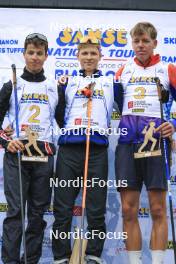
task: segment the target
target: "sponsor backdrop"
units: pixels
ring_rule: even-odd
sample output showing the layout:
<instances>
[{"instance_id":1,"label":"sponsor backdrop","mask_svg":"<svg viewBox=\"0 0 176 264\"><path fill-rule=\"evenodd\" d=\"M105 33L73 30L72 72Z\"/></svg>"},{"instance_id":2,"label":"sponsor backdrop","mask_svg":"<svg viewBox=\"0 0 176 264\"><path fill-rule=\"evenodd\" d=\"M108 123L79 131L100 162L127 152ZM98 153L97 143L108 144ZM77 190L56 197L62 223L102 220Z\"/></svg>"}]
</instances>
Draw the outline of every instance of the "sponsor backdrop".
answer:
<instances>
[{"instance_id":1,"label":"sponsor backdrop","mask_svg":"<svg viewBox=\"0 0 176 264\"><path fill-rule=\"evenodd\" d=\"M129 32L133 25L140 21L148 21L154 24L158 30L158 46L155 51L161 54L162 60L167 63L176 63L175 51L176 43L176 13L168 12L128 11L111 11L83 10L21 9L16 9L0 9L0 80L1 84L5 81L11 79L11 64L15 62L17 69L17 73L20 74L24 66L23 53L23 43L27 34L37 32L45 34L49 39L48 59L45 65L45 72L49 77L57 79L60 75L64 74L76 76L78 74L79 64L76 58L77 48L77 44L80 38L84 35L95 36L101 40L103 57L99 65L99 67L106 76L112 75L128 60L134 57L134 53L132 50ZM106 240L102 258L105 264L128 264L123 237L120 233L122 230L122 222L121 205L119 195L116 191L115 186L110 186L108 192L106 221L108 232L115 232L115 236ZM151 257L149 249L151 222L147 194L144 187L142 194L140 205L139 216L140 223L143 235L143 263L147 264L151 263ZM50 232L53 220L52 208L44 215L48 223L43 244L43 254L40 263L52 263L52 258ZM3 191L3 149L0 150L0 237L2 234L2 223L7 207ZM118 135L110 136L109 159L109 179L114 180L114 152L117 142ZM176 157L174 153L173 154L171 173L171 180L173 197L174 213L174 218L176 219ZM168 249L165 258L165 263L174 264L172 245L172 239L170 223L169 208L168 209L169 234ZM80 209L81 199L79 195L73 213L74 215L73 226L80 223L80 217L81 211ZM118 127L118 115L115 111L112 116L112 126ZM173 115L176 115L176 107L173 105ZM4 126L8 125L8 119L7 117Z\"/></svg>"}]
</instances>

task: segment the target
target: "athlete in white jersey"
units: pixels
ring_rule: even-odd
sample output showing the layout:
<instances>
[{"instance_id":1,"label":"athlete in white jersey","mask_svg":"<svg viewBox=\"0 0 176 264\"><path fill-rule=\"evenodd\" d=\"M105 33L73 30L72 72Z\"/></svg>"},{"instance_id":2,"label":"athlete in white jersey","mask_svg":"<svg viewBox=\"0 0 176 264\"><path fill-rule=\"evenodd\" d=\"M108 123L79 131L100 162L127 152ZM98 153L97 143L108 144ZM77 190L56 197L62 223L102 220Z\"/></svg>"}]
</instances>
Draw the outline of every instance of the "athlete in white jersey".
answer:
<instances>
[{"instance_id":1,"label":"athlete in white jersey","mask_svg":"<svg viewBox=\"0 0 176 264\"><path fill-rule=\"evenodd\" d=\"M8 212L3 224L2 247L2 259L3 263L24 263L24 257L20 257L21 240L22 236L21 213L17 150L31 156L38 155L39 157L48 156L48 162L21 161L21 166L24 206L27 201L27 217L26 240L27 264L38 264L42 251L42 244L46 223L43 219L44 212L49 207L51 195L50 180L53 174L53 167L55 148L52 138L52 128L54 120L55 110L58 100L57 86L54 80L50 82L44 75L43 65L47 58L48 41L44 35L37 33L27 35L24 45L24 54L25 66L23 74L17 78L17 90L19 115L19 139L17 139L16 131L15 112L15 106L14 92L11 81L4 84L0 92L0 142L5 149L4 162L3 166L4 172L4 190L8 206ZM10 136L7 136L2 129L3 118L8 111L9 121L14 133Z\"/></svg>"},{"instance_id":2,"label":"athlete in white jersey","mask_svg":"<svg viewBox=\"0 0 176 264\"><path fill-rule=\"evenodd\" d=\"M170 112L172 97L170 94L170 99L168 104L164 104L164 118L166 122L161 125L161 119L160 106L156 83L156 78L158 78L164 87L162 94L165 99L170 93L175 97L176 81L176 68L172 65L164 65L160 60L160 56L152 54L157 44L157 32L153 25L147 22L143 23L139 23L131 30L132 44L134 50L136 54L134 60L128 63L117 72L117 77L123 85L124 93L122 116L119 127L126 127L128 132L127 136L120 136L116 152L116 159L115 163L117 180L122 180L126 179L128 184L128 188L119 188L120 192L122 204L123 224L124 231L128 234L126 245L129 255L130 264L137 264L142 263L141 256L142 241L138 218L140 192L144 182L148 192L150 211L153 223L151 236L150 247L152 251L152 264L159 264L163 263L164 254L167 244L167 238L168 230L167 224L166 203L167 179L165 173L164 156L159 156L135 159L133 154L137 152L138 157L144 154L144 151L153 151L155 146L160 147L156 143L160 136L160 131L163 137L168 138L175 131L176 123L174 119L170 117Z\"/></svg>"}]
</instances>

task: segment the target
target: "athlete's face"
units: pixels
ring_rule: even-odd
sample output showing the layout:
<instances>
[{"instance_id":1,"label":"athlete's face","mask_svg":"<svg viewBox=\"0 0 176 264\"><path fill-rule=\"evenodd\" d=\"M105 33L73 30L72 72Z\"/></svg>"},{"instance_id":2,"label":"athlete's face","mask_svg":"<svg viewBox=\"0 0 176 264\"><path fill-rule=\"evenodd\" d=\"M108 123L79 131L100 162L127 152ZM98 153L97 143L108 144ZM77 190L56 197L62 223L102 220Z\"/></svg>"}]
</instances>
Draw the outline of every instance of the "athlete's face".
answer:
<instances>
[{"instance_id":1,"label":"athlete's face","mask_svg":"<svg viewBox=\"0 0 176 264\"><path fill-rule=\"evenodd\" d=\"M98 62L100 61L101 57L101 56L100 52L98 48L92 45L87 45L89 46L83 47L81 48L78 53L77 57L80 63L82 69L85 70L85 71L87 75L91 75L98 66Z\"/></svg>"},{"instance_id":2,"label":"athlete's face","mask_svg":"<svg viewBox=\"0 0 176 264\"><path fill-rule=\"evenodd\" d=\"M142 35L136 35L132 37L132 45L133 49L135 52L136 56L141 63L145 64L149 59L153 53L154 50L157 45L157 40L154 40L146 33Z\"/></svg>"},{"instance_id":3,"label":"athlete's face","mask_svg":"<svg viewBox=\"0 0 176 264\"><path fill-rule=\"evenodd\" d=\"M26 69L30 72L35 74L36 73L40 72L42 70L43 66L44 63L47 58L48 55L45 52L45 47L43 46L34 46L34 44L28 44L26 49L24 53L24 57L26 66Z\"/></svg>"}]
</instances>

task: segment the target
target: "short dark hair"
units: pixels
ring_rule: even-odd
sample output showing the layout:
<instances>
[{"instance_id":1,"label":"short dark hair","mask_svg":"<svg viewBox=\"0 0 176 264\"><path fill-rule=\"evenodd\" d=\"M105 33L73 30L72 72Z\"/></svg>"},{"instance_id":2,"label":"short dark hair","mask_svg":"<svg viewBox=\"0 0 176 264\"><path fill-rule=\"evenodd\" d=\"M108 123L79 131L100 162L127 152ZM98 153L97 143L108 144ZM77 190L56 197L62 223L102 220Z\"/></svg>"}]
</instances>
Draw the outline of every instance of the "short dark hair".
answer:
<instances>
[{"instance_id":1,"label":"short dark hair","mask_svg":"<svg viewBox=\"0 0 176 264\"><path fill-rule=\"evenodd\" d=\"M31 44L32 44L37 47L42 46L44 46L45 50L46 55L47 54L48 48L48 41L45 35L38 33L31 33L33 34L29 34L26 38L24 44L24 51L26 50L28 45Z\"/></svg>"},{"instance_id":2,"label":"short dark hair","mask_svg":"<svg viewBox=\"0 0 176 264\"><path fill-rule=\"evenodd\" d=\"M154 40L157 38L157 31L156 29L151 23L147 22L141 22L137 23L131 30L130 33L131 37L135 36L139 36L142 35L146 33Z\"/></svg>"}]
</instances>

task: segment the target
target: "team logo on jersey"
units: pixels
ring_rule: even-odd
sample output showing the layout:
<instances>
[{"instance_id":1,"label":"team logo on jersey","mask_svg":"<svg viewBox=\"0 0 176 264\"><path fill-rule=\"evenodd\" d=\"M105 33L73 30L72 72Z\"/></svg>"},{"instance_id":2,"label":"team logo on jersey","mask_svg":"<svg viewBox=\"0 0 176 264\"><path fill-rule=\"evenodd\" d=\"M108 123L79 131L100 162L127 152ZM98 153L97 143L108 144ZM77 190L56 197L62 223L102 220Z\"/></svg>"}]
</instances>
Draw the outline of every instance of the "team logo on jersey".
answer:
<instances>
[{"instance_id":1,"label":"team logo on jersey","mask_svg":"<svg viewBox=\"0 0 176 264\"><path fill-rule=\"evenodd\" d=\"M131 102L128 102L128 109L133 108L133 101L129 101Z\"/></svg>"},{"instance_id":2,"label":"team logo on jersey","mask_svg":"<svg viewBox=\"0 0 176 264\"><path fill-rule=\"evenodd\" d=\"M75 125L81 125L82 123L82 118L76 118L75 121Z\"/></svg>"},{"instance_id":3,"label":"team logo on jersey","mask_svg":"<svg viewBox=\"0 0 176 264\"><path fill-rule=\"evenodd\" d=\"M53 93L54 92L53 88L49 87L51 88L48 88L48 91Z\"/></svg>"},{"instance_id":4,"label":"team logo on jersey","mask_svg":"<svg viewBox=\"0 0 176 264\"><path fill-rule=\"evenodd\" d=\"M21 101L22 103L27 102L32 102L30 101L37 103L37 102L42 103L48 103L48 95L46 94L32 93L31 95L30 93L28 94L24 93L22 96Z\"/></svg>"},{"instance_id":5,"label":"team logo on jersey","mask_svg":"<svg viewBox=\"0 0 176 264\"><path fill-rule=\"evenodd\" d=\"M162 73L163 75L164 71L161 67L160 69L157 70L157 73Z\"/></svg>"}]
</instances>

